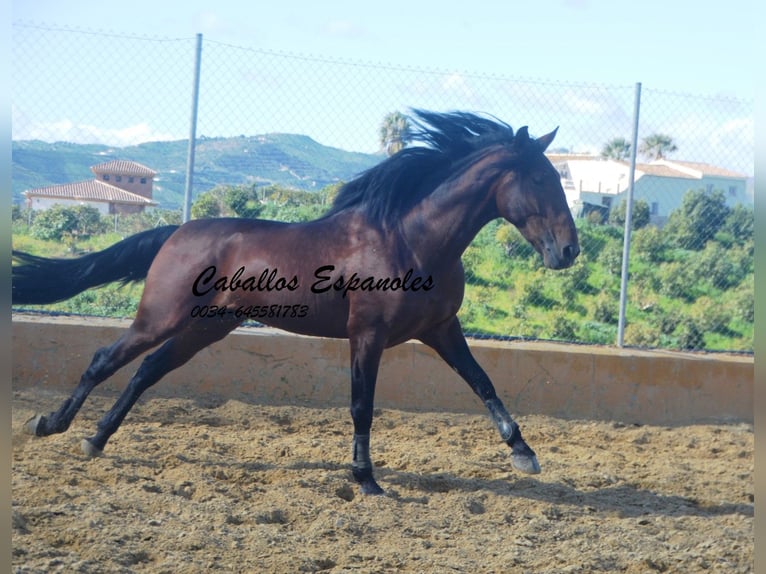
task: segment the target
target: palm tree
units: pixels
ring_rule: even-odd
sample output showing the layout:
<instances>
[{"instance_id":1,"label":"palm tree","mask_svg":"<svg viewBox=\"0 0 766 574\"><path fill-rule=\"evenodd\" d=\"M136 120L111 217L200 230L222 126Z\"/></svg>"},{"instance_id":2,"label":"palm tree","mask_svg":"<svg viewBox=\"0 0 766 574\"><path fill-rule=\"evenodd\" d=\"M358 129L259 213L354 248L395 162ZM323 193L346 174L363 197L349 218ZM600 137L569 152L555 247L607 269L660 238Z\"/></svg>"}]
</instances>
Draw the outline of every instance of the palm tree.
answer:
<instances>
[{"instance_id":1,"label":"palm tree","mask_svg":"<svg viewBox=\"0 0 766 574\"><path fill-rule=\"evenodd\" d=\"M624 137L616 137L607 142L602 149L601 154L603 158L620 161L628 159L630 153L631 145Z\"/></svg>"},{"instance_id":2,"label":"palm tree","mask_svg":"<svg viewBox=\"0 0 766 574\"><path fill-rule=\"evenodd\" d=\"M664 159L670 153L676 152L677 148L671 136L657 133L644 137L638 151L650 160L657 160Z\"/></svg>"},{"instance_id":3,"label":"palm tree","mask_svg":"<svg viewBox=\"0 0 766 574\"><path fill-rule=\"evenodd\" d=\"M406 146L412 138L412 131L409 119L407 116L398 111L389 113L385 116L381 125L379 133L379 139L381 146L386 152L388 156L392 156Z\"/></svg>"}]
</instances>

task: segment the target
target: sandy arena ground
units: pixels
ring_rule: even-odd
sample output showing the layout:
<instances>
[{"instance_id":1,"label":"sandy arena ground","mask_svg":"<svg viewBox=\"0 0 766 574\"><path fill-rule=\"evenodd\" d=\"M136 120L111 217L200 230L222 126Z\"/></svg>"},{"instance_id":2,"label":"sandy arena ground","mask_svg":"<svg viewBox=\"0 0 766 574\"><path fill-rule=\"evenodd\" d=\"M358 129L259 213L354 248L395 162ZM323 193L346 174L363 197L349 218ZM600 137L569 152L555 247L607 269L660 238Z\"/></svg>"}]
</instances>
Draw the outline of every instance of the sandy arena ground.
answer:
<instances>
[{"instance_id":1,"label":"sandy arena ground","mask_svg":"<svg viewBox=\"0 0 766 574\"><path fill-rule=\"evenodd\" d=\"M18 389L13 396L13 567L15 573L81 573L326 572L330 573L459 572L561 573L574 572L753 572L754 438L752 425L654 427L605 422L569 421L540 416L518 417L528 443L537 451L544 473L528 477L512 471L509 453L486 416L378 410L371 440L377 475L386 497L363 497L350 479L351 420L346 409L316 409L257 405L241 402L147 397L136 405L99 459L90 460L80 453L79 441L90 434L115 397L94 393L66 434L38 439L22 433L23 423L33 415L53 411L66 396Z\"/></svg>"}]
</instances>

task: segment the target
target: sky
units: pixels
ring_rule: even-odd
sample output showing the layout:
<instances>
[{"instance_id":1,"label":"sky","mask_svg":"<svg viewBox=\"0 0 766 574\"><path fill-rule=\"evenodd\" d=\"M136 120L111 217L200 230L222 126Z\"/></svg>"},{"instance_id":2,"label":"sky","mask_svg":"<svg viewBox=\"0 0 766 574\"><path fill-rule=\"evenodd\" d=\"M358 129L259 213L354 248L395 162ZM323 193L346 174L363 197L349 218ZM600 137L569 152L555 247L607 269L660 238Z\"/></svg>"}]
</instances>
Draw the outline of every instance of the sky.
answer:
<instances>
[{"instance_id":1,"label":"sky","mask_svg":"<svg viewBox=\"0 0 766 574\"><path fill-rule=\"evenodd\" d=\"M755 3L751 0L703 3L697 1L555 0L480 0L470 3L388 0L384 2L337 1L189 0L181 2L134 0L110 11L106 0L13 0L13 19L117 32L134 32L163 36L193 36L196 32L220 41L281 51L441 69L457 69L525 77L616 84L643 84L674 91L752 98L754 89L753 67Z\"/></svg>"},{"instance_id":2,"label":"sky","mask_svg":"<svg viewBox=\"0 0 766 574\"><path fill-rule=\"evenodd\" d=\"M623 101L610 107L602 101L588 101L587 92L562 89L553 96L541 89L538 98L558 97L574 113L583 113L582 133L588 116L629 116L631 89L639 81L643 87L671 92L752 101L755 93L755 17L753 0L735 0L707 5L692 1L558 0L477 0L471 3L389 0L385 2L341 1L185 0L181 2L138 0L117 4L102 0L13 0L12 21L111 33L170 38L192 38L199 32L208 41L296 55L445 71L442 89L463 92L466 101L502 117L506 110L491 98L474 98L462 72L537 80L627 87ZM114 144L144 138L183 137L146 122L126 118L121 126L91 126L86 119L77 120L68 106L82 106L82 102L68 103L65 92L57 104L48 104L49 110L37 111L23 96L13 100L14 139L31 137L36 132L26 126L48 125L52 133L66 133L70 139L109 129ZM753 120L733 110L726 118L714 109L717 145L732 140L752 142ZM296 130L310 123L297 113L294 126L284 119L227 128L225 114L218 114L217 125L222 133L207 135L229 135L232 130L255 133ZM319 119L311 136L338 147L370 148L340 134L334 135ZM252 106L266 105L258 88L273 80L256 71L253 76ZM34 71L43 76L60 75L68 63L56 61L54 48L45 59L52 69ZM669 125L693 131L703 129L691 114ZM605 136L599 133L599 141L588 142L581 139L561 142L573 148L599 145ZM558 118L542 117L546 131L562 121ZM534 116L534 109L515 108L507 113ZM336 89L311 79L315 91ZM210 66L212 50L204 49L203 66ZM317 115L332 104L313 103ZM136 93L134 106L148 106ZM563 126L561 138L576 131ZM360 122L368 121L360 111L357 116Z\"/></svg>"}]
</instances>

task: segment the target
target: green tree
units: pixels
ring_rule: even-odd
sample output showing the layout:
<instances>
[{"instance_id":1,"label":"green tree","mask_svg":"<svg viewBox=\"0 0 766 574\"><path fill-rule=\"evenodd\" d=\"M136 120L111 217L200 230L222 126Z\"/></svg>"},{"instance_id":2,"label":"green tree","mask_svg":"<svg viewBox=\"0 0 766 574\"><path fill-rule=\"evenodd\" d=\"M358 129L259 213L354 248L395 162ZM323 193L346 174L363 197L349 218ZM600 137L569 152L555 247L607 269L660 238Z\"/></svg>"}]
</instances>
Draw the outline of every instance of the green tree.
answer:
<instances>
[{"instance_id":1,"label":"green tree","mask_svg":"<svg viewBox=\"0 0 766 574\"><path fill-rule=\"evenodd\" d=\"M654 226L645 226L638 230L633 234L631 242L631 252L636 254L641 258L652 263L657 263L666 260L668 247L666 235L661 230Z\"/></svg>"},{"instance_id":2,"label":"green tree","mask_svg":"<svg viewBox=\"0 0 766 574\"><path fill-rule=\"evenodd\" d=\"M531 259L536 257L536 252L534 248L521 234L515 227L506 223L499 226L495 235L495 239L502 248L507 256L516 258Z\"/></svg>"},{"instance_id":3,"label":"green tree","mask_svg":"<svg viewBox=\"0 0 766 574\"><path fill-rule=\"evenodd\" d=\"M719 232L728 233L732 237L734 244L741 244L753 240L754 236L754 226L755 222L754 215L754 208L740 204L736 204L729 212Z\"/></svg>"},{"instance_id":4,"label":"green tree","mask_svg":"<svg viewBox=\"0 0 766 574\"><path fill-rule=\"evenodd\" d=\"M90 206L82 205L74 207L74 210L77 222L76 235L83 239L106 232L108 225L97 208Z\"/></svg>"},{"instance_id":5,"label":"green tree","mask_svg":"<svg viewBox=\"0 0 766 574\"><path fill-rule=\"evenodd\" d=\"M684 195L681 206L670 214L665 230L669 237L675 240L680 247L693 250L701 250L709 240L713 239L729 217L730 209L726 204L723 192L719 190L691 190Z\"/></svg>"},{"instance_id":6,"label":"green tree","mask_svg":"<svg viewBox=\"0 0 766 574\"><path fill-rule=\"evenodd\" d=\"M690 317L684 317L674 332L678 339L678 345L680 349L687 350L705 350L704 330L696 320Z\"/></svg>"},{"instance_id":7,"label":"green tree","mask_svg":"<svg viewBox=\"0 0 766 574\"><path fill-rule=\"evenodd\" d=\"M669 154L677 151L677 147L674 142L671 136L659 133L655 133L643 138L638 150L638 152L650 160L655 160L664 159Z\"/></svg>"},{"instance_id":8,"label":"green tree","mask_svg":"<svg viewBox=\"0 0 766 574\"><path fill-rule=\"evenodd\" d=\"M631 229L636 230L646 226L650 221L650 208L648 204L645 200L637 200L633 202L632 219L632 224ZM610 223L619 227L624 228L627 208L627 201L623 199L618 206L610 211L609 220Z\"/></svg>"},{"instance_id":9,"label":"green tree","mask_svg":"<svg viewBox=\"0 0 766 574\"><path fill-rule=\"evenodd\" d=\"M200 195L192 205L191 208L191 214L193 219L199 219L219 217L221 214L221 205L219 200L210 190Z\"/></svg>"},{"instance_id":10,"label":"green tree","mask_svg":"<svg viewBox=\"0 0 766 574\"><path fill-rule=\"evenodd\" d=\"M711 241L706 244L705 248L695 254L689 263L695 274L698 283L706 282L717 288L725 290L739 285L753 270L753 258L743 249L738 247L726 248L716 241Z\"/></svg>"},{"instance_id":11,"label":"green tree","mask_svg":"<svg viewBox=\"0 0 766 574\"><path fill-rule=\"evenodd\" d=\"M273 184L264 187L258 188L257 193L263 202L274 204L281 206L290 206L294 207L312 205L318 205L323 203L323 198L321 193L285 187L278 184Z\"/></svg>"},{"instance_id":12,"label":"green tree","mask_svg":"<svg viewBox=\"0 0 766 574\"><path fill-rule=\"evenodd\" d=\"M103 233L108 225L102 219L99 211L93 206L78 206L68 207L60 205L55 205L36 215L31 227L31 234L40 239L60 241L65 238L72 240L77 239L86 239L92 235Z\"/></svg>"},{"instance_id":13,"label":"green tree","mask_svg":"<svg viewBox=\"0 0 766 574\"><path fill-rule=\"evenodd\" d=\"M392 156L405 147L411 140L413 135L409 118L405 115L398 111L389 113L385 116L379 130L379 140L382 149L384 149L388 156Z\"/></svg>"},{"instance_id":14,"label":"green tree","mask_svg":"<svg viewBox=\"0 0 766 574\"><path fill-rule=\"evenodd\" d=\"M606 243L606 244L599 254L597 260L610 275L619 276L621 272L623 255L623 248L621 244L614 241Z\"/></svg>"},{"instance_id":15,"label":"green tree","mask_svg":"<svg viewBox=\"0 0 766 574\"><path fill-rule=\"evenodd\" d=\"M224 193L224 203L236 216L244 218L257 218L262 210L263 206L259 199L257 190L253 187L241 186L235 186L227 189Z\"/></svg>"},{"instance_id":16,"label":"green tree","mask_svg":"<svg viewBox=\"0 0 766 574\"><path fill-rule=\"evenodd\" d=\"M624 137L617 137L608 141L603 147L601 151L601 155L603 158L616 160L620 161L625 160L629 157L630 153L631 145Z\"/></svg>"},{"instance_id":17,"label":"green tree","mask_svg":"<svg viewBox=\"0 0 766 574\"><path fill-rule=\"evenodd\" d=\"M321 189L319 193L322 198L325 205L332 205L340 190L343 186L345 182L339 182L330 184Z\"/></svg>"}]
</instances>

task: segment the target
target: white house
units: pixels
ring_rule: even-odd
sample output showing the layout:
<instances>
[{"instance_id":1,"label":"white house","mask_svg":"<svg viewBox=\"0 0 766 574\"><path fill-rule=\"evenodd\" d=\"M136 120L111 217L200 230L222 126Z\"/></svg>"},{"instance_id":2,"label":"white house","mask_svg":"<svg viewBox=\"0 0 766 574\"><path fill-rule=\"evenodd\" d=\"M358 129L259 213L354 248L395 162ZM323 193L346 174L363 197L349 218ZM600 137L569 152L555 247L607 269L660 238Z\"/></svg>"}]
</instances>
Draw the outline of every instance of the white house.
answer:
<instances>
[{"instance_id":1,"label":"white house","mask_svg":"<svg viewBox=\"0 0 766 574\"><path fill-rule=\"evenodd\" d=\"M752 199L747 192L747 176L730 170L703 163L662 159L648 163L637 163L635 174L634 200L643 200L649 205L652 221L658 224L664 223L671 212L679 207L686 192L690 190L720 190L724 192L728 206L740 203L752 203ZM617 206L625 199L629 185L629 163L595 156L571 154L549 154L549 158L560 174L569 206L577 214L585 207L607 210Z\"/></svg>"},{"instance_id":2,"label":"white house","mask_svg":"<svg viewBox=\"0 0 766 574\"><path fill-rule=\"evenodd\" d=\"M96 179L31 189L24 192L27 206L34 210L45 210L56 204L67 206L88 205L96 208L103 214L128 213L137 213L143 211L145 207L157 205L152 199L155 171L136 162L120 160L115 160L90 167Z\"/></svg>"}]
</instances>

